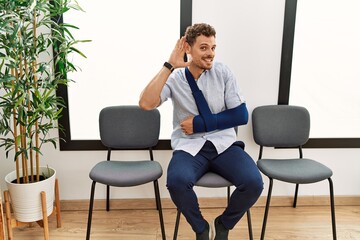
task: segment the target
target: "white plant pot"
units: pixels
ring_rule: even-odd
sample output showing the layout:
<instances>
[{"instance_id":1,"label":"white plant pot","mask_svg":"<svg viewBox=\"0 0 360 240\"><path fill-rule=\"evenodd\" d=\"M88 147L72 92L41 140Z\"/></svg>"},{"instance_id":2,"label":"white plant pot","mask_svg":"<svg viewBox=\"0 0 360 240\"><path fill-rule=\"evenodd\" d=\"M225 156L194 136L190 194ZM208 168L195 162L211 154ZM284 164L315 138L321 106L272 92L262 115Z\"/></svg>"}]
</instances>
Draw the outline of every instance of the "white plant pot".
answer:
<instances>
[{"instance_id":1,"label":"white plant pot","mask_svg":"<svg viewBox=\"0 0 360 240\"><path fill-rule=\"evenodd\" d=\"M48 216L52 213L55 195L54 193L56 173L54 169L46 167L40 167L40 174L43 172L47 174L49 169L50 175L47 179L37 182L33 183L23 184L12 183L16 178L16 170L6 175L5 179L10 195L12 208L13 208L15 219L21 222L34 222L43 219L41 197L41 193L43 190L46 194L46 202L47 214Z\"/></svg>"}]
</instances>

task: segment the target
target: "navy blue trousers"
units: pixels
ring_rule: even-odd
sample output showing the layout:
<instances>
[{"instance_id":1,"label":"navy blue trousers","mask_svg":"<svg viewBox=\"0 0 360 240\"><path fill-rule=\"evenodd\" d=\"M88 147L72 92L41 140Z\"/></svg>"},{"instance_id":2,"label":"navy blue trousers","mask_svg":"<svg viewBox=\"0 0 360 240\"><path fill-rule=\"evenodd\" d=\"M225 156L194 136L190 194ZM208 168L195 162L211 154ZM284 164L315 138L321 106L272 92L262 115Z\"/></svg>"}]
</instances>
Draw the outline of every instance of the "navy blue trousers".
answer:
<instances>
[{"instance_id":1,"label":"navy blue trousers","mask_svg":"<svg viewBox=\"0 0 360 240\"><path fill-rule=\"evenodd\" d=\"M167 174L167 187L173 201L196 233L202 233L205 229L205 220L202 216L196 194L193 189L194 185L206 172L211 171L222 176L232 183L236 188L231 196L229 204L221 215L220 220L227 229L232 229L247 211L258 199L263 189L263 183L261 175L253 159L240 147L236 145L230 146L227 150L220 154L218 154L213 144L208 140L201 150L195 157L184 151L178 150L173 152L173 156L169 164Z\"/></svg>"}]
</instances>

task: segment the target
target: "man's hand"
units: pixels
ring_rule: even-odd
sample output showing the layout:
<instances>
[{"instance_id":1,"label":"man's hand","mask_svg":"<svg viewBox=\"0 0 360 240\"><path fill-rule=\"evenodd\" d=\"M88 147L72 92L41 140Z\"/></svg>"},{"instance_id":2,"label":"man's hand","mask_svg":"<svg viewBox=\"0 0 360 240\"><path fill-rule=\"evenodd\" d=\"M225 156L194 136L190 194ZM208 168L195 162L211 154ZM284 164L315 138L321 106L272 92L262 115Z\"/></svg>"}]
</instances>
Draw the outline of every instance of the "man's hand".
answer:
<instances>
[{"instance_id":1,"label":"man's hand","mask_svg":"<svg viewBox=\"0 0 360 240\"><path fill-rule=\"evenodd\" d=\"M194 116L191 116L185 119L180 123L180 127L181 127L183 133L187 135L189 135L193 134L193 120Z\"/></svg>"},{"instance_id":2,"label":"man's hand","mask_svg":"<svg viewBox=\"0 0 360 240\"><path fill-rule=\"evenodd\" d=\"M187 62L184 61L184 57L186 52L186 45L187 45L185 37L183 35L177 42L175 47L172 52L168 61L174 68L179 68L189 66L189 65L191 61Z\"/></svg>"}]
</instances>

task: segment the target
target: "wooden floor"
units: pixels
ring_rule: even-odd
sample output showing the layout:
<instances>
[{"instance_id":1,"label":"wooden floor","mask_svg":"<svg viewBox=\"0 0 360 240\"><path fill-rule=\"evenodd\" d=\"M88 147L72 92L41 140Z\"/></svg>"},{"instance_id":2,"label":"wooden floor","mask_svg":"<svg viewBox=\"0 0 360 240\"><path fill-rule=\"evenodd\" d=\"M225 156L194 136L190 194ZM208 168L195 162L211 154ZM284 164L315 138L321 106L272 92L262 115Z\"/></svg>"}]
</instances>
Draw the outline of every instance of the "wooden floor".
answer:
<instances>
[{"instance_id":1,"label":"wooden floor","mask_svg":"<svg viewBox=\"0 0 360 240\"><path fill-rule=\"evenodd\" d=\"M328 240L332 239L331 223L330 218L330 211L329 207L306 207L300 206L296 209L289 207L273 207L270 209L266 235L264 239L271 240ZM150 240L161 239L161 233L158 221L158 215L156 210L114 210L109 212L103 211L95 211L93 215L93 224L91 238L93 240L119 239L132 240ZM62 228L56 228L56 220L54 216L49 219L50 235L50 240L66 240L85 239L87 219L88 214L87 211L62 211ZM353 239L360 240L360 206L338 206L336 209L337 232L338 240ZM37 224L32 226L18 227L13 229L14 239L29 240L38 240L43 239L43 234L42 229ZM254 239L260 239L261 227L264 207L254 207L251 209ZM176 210L172 209L164 209L164 216L167 239L172 239L176 214ZM230 233L229 239L248 239L246 219L244 217ZM195 239L194 234L184 218L182 216L178 239ZM203 214L208 221L210 221L221 213L222 209L202 209Z\"/></svg>"}]
</instances>

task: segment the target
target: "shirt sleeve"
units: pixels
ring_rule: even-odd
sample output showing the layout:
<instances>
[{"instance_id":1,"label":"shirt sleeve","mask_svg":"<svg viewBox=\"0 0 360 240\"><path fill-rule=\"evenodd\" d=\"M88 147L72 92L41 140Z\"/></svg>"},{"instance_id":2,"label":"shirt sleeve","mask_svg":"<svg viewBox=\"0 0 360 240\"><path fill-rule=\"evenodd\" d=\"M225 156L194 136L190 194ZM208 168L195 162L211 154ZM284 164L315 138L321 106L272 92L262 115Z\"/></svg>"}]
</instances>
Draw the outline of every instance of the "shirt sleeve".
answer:
<instances>
[{"instance_id":1,"label":"shirt sleeve","mask_svg":"<svg viewBox=\"0 0 360 240\"><path fill-rule=\"evenodd\" d=\"M170 85L173 78L172 77L173 74L171 74L167 80L167 81L164 86L160 94L160 105L166 101L170 98L171 98L171 89Z\"/></svg>"},{"instance_id":2,"label":"shirt sleeve","mask_svg":"<svg viewBox=\"0 0 360 240\"><path fill-rule=\"evenodd\" d=\"M225 82L225 100L226 108L229 109L234 108L246 102L244 97L242 94L237 82L237 80L235 76L230 69L226 66L224 66L223 71Z\"/></svg>"}]
</instances>

